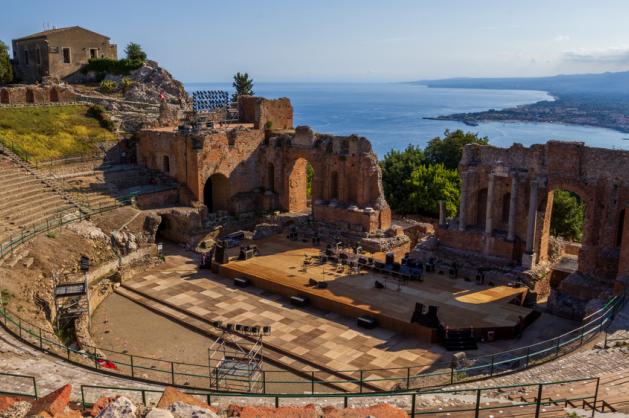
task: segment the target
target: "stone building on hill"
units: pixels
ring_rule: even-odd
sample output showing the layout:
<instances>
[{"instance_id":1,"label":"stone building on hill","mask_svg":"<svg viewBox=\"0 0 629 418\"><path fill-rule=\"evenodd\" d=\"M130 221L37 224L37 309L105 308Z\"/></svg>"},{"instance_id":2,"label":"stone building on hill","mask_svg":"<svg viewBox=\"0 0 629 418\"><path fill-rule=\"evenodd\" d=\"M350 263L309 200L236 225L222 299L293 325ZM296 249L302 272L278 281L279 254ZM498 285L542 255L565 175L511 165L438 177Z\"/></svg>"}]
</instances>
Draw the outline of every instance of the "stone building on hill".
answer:
<instances>
[{"instance_id":1,"label":"stone building on hill","mask_svg":"<svg viewBox=\"0 0 629 418\"><path fill-rule=\"evenodd\" d=\"M42 77L52 77L60 81L75 73L92 58L106 58L117 59L117 46L110 43L110 38L78 26L71 27L48 30L12 40L13 60L13 65L16 78L23 82L31 83L42 80Z\"/></svg>"}]
</instances>

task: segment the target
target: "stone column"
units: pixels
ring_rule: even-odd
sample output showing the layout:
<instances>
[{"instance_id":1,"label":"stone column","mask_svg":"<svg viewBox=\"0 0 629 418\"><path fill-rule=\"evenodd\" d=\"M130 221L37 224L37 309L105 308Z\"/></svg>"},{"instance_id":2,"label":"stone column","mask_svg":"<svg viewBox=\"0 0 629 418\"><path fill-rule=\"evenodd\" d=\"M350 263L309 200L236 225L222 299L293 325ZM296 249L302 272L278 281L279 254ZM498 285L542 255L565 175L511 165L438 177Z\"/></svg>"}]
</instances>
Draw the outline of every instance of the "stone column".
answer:
<instances>
[{"instance_id":1,"label":"stone column","mask_svg":"<svg viewBox=\"0 0 629 418\"><path fill-rule=\"evenodd\" d=\"M496 177L493 173L489 175L487 193L486 211L485 228L485 235L491 235L493 230L493 220L494 204L494 200L495 178Z\"/></svg>"},{"instance_id":2,"label":"stone column","mask_svg":"<svg viewBox=\"0 0 629 418\"><path fill-rule=\"evenodd\" d=\"M530 182L530 197L529 201L528 222L527 228L526 247L526 252L530 254L533 252L535 235L538 198L538 182L535 180Z\"/></svg>"},{"instance_id":3,"label":"stone column","mask_svg":"<svg viewBox=\"0 0 629 418\"><path fill-rule=\"evenodd\" d=\"M459 223L458 227L459 231L465 231L466 227L466 220L467 218L466 213L467 193L468 181L468 177L467 173L462 173L461 178L461 191L460 196L459 219Z\"/></svg>"},{"instance_id":4,"label":"stone column","mask_svg":"<svg viewBox=\"0 0 629 418\"><path fill-rule=\"evenodd\" d=\"M446 223L446 215L445 202L444 200L440 200L438 201L439 209L439 225L445 225Z\"/></svg>"},{"instance_id":5,"label":"stone column","mask_svg":"<svg viewBox=\"0 0 629 418\"><path fill-rule=\"evenodd\" d=\"M517 202L518 182L519 180L517 176L513 174L512 178L509 209L508 228L508 234L507 238L510 242L515 240L515 220L517 212Z\"/></svg>"}]
</instances>

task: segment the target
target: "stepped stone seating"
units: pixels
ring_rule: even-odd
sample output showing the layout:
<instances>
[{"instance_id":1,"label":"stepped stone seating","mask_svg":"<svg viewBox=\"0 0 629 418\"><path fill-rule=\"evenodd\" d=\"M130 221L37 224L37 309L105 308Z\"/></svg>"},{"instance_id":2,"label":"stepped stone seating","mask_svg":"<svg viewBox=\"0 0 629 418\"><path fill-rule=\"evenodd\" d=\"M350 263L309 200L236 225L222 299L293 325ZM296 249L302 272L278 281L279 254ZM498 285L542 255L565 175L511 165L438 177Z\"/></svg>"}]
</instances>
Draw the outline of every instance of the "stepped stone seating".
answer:
<instances>
[{"instance_id":1,"label":"stepped stone seating","mask_svg":"<svg viewBox=\"0 0 629 418\"><path fill-rule=\"evenodd\" d=\"M47 219L51 218L61 213L70 211L74 208L78 210L76 206L35 175L27 170L5 155L0 155L0 195L3 199L0 199L0 243L14 236L19 235L23 230L27 230L30 226L45 223Z\"/></svg>"},{"instance_id":2,"label":"stepped stone seating","mask_svg":"<svg viewBox=\"0 0 629 418\"><path fill-rule=\"evenodd\" d=\"M88 171L80 171L56 177L56 180L72 198L87 208L93 210L103 206L113 205L131 195L138 195L178 188L178 183L170 177L160 172L153 171L137 165L119 164L103 164L95 169Z\"/></svg>"}]
</instances>

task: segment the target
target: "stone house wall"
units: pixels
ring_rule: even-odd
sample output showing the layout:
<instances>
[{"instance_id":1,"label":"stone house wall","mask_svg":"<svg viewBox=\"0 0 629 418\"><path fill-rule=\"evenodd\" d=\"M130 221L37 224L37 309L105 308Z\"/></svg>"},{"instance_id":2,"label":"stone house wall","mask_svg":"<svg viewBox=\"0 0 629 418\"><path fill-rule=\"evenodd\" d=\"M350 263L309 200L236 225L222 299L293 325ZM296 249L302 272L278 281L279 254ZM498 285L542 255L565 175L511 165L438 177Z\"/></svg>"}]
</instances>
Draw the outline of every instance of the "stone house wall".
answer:
<instances>
[{"instance_id":1,"label":"stone house wall","mask_svg":"<svg viewBox=\"0 0 629 418\"><path fill-rule=\"evenodd\" d=\"M0 87L0 105L19 105L26 104L42 105L54 103L67 103L76 101L76 96L72 90L62 85L12 85L8 86Z\"/></svg>"},{"instance_id":2,"label":"stone house wall","mask_svg":"<svg viewBox=\"0 0 629 418\"><path fill-rule=\"evenodd\" d=\"M42 77L48 76L61 80L77 72L83 65L87 64L93 52L97 58L106 58L117 59L117 46L109 42L109 38L77 26L74 27L50 30L12 41L12 48L14 52L13 64L16 78L23 82L31 83L42 80ZM70 63L64 62L64 48L69 48ZM27 63L25 54L29 56Z\"/></svg>"}]
</instances>

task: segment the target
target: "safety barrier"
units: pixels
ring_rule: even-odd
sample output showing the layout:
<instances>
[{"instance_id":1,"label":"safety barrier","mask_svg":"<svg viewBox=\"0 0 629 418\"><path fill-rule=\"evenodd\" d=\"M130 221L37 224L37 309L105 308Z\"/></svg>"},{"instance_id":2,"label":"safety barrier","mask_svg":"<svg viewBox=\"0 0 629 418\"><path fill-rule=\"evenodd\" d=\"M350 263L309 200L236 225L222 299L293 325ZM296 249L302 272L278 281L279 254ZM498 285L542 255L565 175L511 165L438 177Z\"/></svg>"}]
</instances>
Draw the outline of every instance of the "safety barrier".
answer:
<instances>
[{"instance_id":1,"label":"safety barrier","mask_svg":"<svg viewBox=\"0 0 629 418\"><path fill-rule=\"evenodd\" d=\"M582 346L604 331L624 302L623 298L615 297L600 310L589 317L589 321L576 329L547 341L495 354L471 358L468 365L460 368L448 363L427 364L403 368L359 370L338 370L333 373L323 370L311 370L296 377L284 371L266 370L262 372L263 393L325 393L333 390L331 386L352 385L357 393L398 391L403 390L418 390L472 381L521 370L554 359L571 352ZM17 337L35 347L73 363L111 374L153 383L199 389L220 391L222 387L212 386L218 379L212 379L213 371L209 364L195 364L147 357L109 350L99 347L85 346L80 350L72 349L60 343L54 334L26 321L7 309L1 309L1 320L4 327ZM237 386L249 383L247 378L230 378L230 382Z\"/></svg>"},{"instance_id":2,"label":"safety barrier","mask_svg":"<svg viewBox=\"0 0 629 418\"><path fill-rule=\"evenodd\" d=\"M34 376L16 374L10 373L0 372L0 395L31 398L38 399L38 394L36 380Z\"/></svg>"},{"instance_id":3,"label":"safety barrier","mask_svg":"<svg viewBox=\"0 0 629 418\"><path fill-rule=\"evenodd\" d=\"M598 401L600 378L586 378L561 381L465 389L432 390L417 392L403 392L382 394L242 394L211 392L185 391L212 406L217 404L243 401L258 406L281 407L295 401L322 406L349 407L391 402L405 409L410 417L426 415L477 417L493 411L500 414L508 414L510 409L516 409L519 415L538 417L547 414L546 408L562 409L568 406L594 410ZM155 405L163 391L152 389L120 388L104 386L82 385L81 390L81 401L84 408L91 406L99 397L119 395L128 397L132 401L146 405ZM435 402L435 398L447 399L451 402Z\"/></svg>"}]
</instances>

